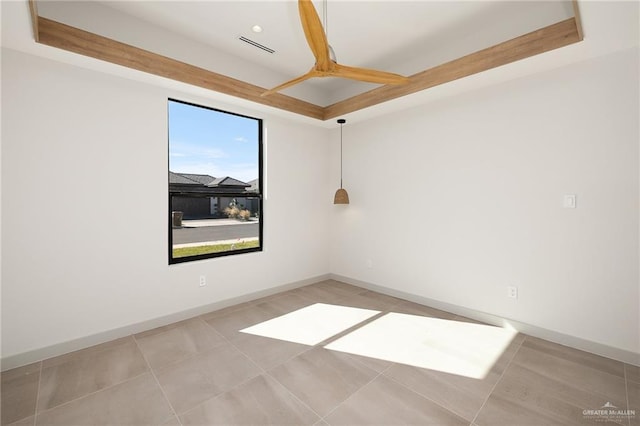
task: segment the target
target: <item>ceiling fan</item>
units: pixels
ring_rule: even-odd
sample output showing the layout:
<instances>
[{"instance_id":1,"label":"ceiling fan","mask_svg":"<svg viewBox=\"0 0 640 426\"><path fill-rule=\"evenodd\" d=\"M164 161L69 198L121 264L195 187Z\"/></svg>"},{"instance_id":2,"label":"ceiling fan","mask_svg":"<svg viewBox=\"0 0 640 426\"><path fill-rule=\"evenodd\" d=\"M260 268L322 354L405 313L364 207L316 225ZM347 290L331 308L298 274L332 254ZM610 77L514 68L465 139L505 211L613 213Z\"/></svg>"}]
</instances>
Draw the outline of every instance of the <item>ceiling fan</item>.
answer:
<instances>
[{"instance_id":1,"label":"ceiling fan","mask_svg":"<svg viewBox=\"0 0 640 426\"><path fill-rule=\"evenodd\" d=\"M403 84L409 82L408 78L397 74L381 71L338 64L331 54L332 50L328 43L326 35L316 10L311 0L298 0L299 12L303 29L308 43L316 59L315 65L305 74L275 87L263 93L262 97L275 93L313 77L339 77L379 84Z\"/></svg>"}]
</instances>

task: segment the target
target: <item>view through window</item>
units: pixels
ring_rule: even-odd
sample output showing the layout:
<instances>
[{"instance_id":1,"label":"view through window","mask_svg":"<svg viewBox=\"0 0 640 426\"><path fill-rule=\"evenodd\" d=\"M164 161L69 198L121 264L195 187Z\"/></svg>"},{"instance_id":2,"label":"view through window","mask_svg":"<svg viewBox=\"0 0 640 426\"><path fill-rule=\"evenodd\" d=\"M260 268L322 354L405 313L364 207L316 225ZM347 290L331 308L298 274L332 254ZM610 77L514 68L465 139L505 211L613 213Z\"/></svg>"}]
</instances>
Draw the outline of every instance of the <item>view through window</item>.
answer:
<instances>
[{"instance_id":1,"label":"view through window","mask_svg":"<svg viewBox=\"0 0 640 426\"><path fill-rule=\"evenodd\" d=\"M169 263L176 263L238 253L262 250L262 120L170 99L168 103L169 143Z\"/></svg>"}]
</instances>

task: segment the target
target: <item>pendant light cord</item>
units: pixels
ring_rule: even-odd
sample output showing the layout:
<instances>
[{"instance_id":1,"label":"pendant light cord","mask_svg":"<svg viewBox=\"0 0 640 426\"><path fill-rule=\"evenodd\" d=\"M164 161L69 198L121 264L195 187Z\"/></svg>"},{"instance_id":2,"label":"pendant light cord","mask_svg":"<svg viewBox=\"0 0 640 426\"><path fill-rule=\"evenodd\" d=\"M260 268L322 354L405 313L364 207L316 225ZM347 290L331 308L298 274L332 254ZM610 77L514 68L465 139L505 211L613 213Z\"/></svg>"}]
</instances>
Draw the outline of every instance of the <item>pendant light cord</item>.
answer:
<instances>
[{"instance_id":1,"label":"pendant light cord","mask_svg":"<svg viewBox=\"0 0 640 426\"><path fill-rule=\"evenodd\" d=\"M337 121L340 125L340 189L344 188L343 187L343 126L346 122L346 120L344 119L338 119Z\"/></svg>"},{"instance_id":2,"label":"pendant light cord","mask_svg":"<svg viewBox=\"0 0 640 426\"><path fill-rule=\"evenodd\" d=\"M341 143L340 148L340 155L341 153L340 160L340 167L341 177L340 188L344 187L343 186L343 175L342 177L343 171L342 173L343 167L343 123L341 123L340 126L340 139Z\"/></svg>"},{"instance_id":3,"label":"pendant light cord","mask_svg":"<svg viewBox=\"0 0 640 426\"><path fill-rule=\"evenodd\" d=\"M340 188L336 192L334 198L334 204L349 204L349 197L347 191L343 187L343 126L346 122L346 120L340 117L337 121L340 126Z\"/></svg>"}]
</instances>

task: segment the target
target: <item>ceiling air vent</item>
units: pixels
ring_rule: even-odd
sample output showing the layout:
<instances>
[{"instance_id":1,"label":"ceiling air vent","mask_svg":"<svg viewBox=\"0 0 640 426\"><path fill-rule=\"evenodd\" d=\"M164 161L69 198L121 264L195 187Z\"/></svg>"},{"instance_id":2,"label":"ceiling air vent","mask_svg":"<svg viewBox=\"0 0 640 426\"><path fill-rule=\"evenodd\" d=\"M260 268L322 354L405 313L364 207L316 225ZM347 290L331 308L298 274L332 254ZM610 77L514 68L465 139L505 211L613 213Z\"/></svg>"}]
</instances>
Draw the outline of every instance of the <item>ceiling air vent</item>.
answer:
<instances>
[{"instance_id":1,"label":"ceiling air vent","mask_svg":"<svg viewBox=\"0 0 640 426\"><path fill-rule=\"evenodd\" d=\"M243 36L240 36L239 39L240 40L253 46L263 50L271 54L275 53L275 50L274 50L254 41Z\"/></svg>"}]
</instances>

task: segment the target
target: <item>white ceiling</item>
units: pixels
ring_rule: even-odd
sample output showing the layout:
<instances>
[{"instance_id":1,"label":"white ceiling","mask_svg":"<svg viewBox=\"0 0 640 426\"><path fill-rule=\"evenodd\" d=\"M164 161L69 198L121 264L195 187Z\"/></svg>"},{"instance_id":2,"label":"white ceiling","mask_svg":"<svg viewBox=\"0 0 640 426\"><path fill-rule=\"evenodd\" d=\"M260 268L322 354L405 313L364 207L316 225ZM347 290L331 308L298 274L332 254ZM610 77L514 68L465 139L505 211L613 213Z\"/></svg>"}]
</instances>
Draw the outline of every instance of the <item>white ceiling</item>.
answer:
<instances>
[{"instance_id":1,"label":"white ceiling","mask_svg":"<svg viewBox=\"0 0 640 426\"><path fill-rule=\"evenodd\" d=\"M300 26L297 1L116 1L72 2L44 1L39 8L42 15L179 59L264 87L271 87L305 73L315 62ZM350 1L329 0L314 2L322 20L325 4L327 9L328 37L339 61L347 65L367 67L409 75L571 17L574 13L570 1L397 1ZM342 79L323 78L302 84L309 89L305 91L290 89L284 93L324 106L377 86ZM270 54L239 40L239 36L245 36L276 51ZM225 65L208 62L204 56L214 56L223 53ZM184 57L195 41L202 47L197 56ZM230 70L232 62L239 64L236 68L251 68L251 73ZM257 23L264 31L256 34L250 30ZM157 44L159 30L164 32L163 43Z\"/></svg>"},{"instance_id":2,"label":"white ceiling","mask_svg":"<svg viewBox=\"0 0 640 426\"><path fill-rule=\"evenodd\" d=\"M300 25L296 1L76 1L66 2L39 0L40 15L56 20L266 88L274 86L307 71L314 62ZM568 18L573 16L571 1L356 1L328 0L328 37L340 63L380 69L409 75ZM632 46L638 46L638 2L621 2L580 0L585 42L567 47L426 91L433 99L450 90L464 90L509 79ZM118 67L35 44L31 30L26 0L15 2L2 1L2 45L8 47L129 76L138 79L155 79L143 73L123 71ZM363 92L377 86L342 79L326 78L312 80L286 90L286 94L324 106ZM404 107L425 97L424 92L372 108L384 112ZM273 55L237 40L240 34L276 50ZM315 5L322 19L324 2L316 1ZM265 30L257 35L250 30L256 23ZM371 117L370 108L353 115L363 117Z\"/></svg>"}]
</instances>

